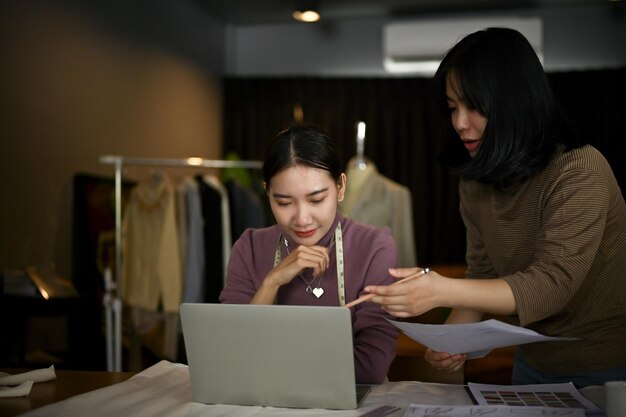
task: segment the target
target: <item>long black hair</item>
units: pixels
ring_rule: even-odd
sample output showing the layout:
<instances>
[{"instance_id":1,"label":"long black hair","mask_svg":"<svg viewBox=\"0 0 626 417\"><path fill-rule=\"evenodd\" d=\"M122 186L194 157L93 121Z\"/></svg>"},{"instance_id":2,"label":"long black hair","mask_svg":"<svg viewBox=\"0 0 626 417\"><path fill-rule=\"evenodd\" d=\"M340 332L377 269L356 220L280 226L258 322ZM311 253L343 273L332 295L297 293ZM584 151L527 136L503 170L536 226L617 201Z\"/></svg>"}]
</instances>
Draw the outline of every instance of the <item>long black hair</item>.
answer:
<instances>
[{"instance_id":1,"label":"long black hair","mask_svg":"<svg viewBox=\"0 0 626 417\"><path fill-rule=\"evenodd\" d=\"M463 178L494 184L513 178L524 179L545 168L559 143L564 144L567 150L581 145L579 138L573 134L573 130L556 101L539 58L526 38L516 30L505 28L488 28L466 36L447 52L435 75L435 94L440 115L444 117L443 130L443 149L440 156L443 163L457 170ZM460 97L469 108L476 110L488 119L480 146L474 158L469 157L452 125L446 97L446 81L448 77L456 77Z\"/></svg>"},{"instance_id":2,"label":"long black hair","mask_svg":"<svg viewBox=\"0 0 626 417\"><path fill-rule=\"evenodd\" d=\"M269 190L271 180L274 175L286 168L300 165L328 171L330 176L339 184L341 178L342 170L337 149L329 136L317 127L305 125L294 125L280 132L267 148L263 169L263 179L266 185L266 189Z\"/></svg>"}]
</instances>

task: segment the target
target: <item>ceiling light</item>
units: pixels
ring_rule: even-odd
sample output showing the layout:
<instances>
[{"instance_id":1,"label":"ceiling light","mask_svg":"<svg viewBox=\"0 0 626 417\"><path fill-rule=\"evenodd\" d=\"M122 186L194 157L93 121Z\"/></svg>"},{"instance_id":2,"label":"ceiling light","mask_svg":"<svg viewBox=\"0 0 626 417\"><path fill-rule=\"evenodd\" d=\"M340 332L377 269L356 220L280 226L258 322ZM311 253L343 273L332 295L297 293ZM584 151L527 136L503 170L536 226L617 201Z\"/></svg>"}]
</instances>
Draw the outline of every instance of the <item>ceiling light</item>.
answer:
<instances>
[{"instance_id":1,"label":"ceiling light","mask_svg":"<svg viewBox=\"0 0 626 417\"><path fill-rule=\"evenodd\" d=\"M296 2L295 9L292 15L295 20L302 22L315 22L321 19L320 17L318 5L318 1L314 0L301 0Z\"/></svg>"}]
</instances>

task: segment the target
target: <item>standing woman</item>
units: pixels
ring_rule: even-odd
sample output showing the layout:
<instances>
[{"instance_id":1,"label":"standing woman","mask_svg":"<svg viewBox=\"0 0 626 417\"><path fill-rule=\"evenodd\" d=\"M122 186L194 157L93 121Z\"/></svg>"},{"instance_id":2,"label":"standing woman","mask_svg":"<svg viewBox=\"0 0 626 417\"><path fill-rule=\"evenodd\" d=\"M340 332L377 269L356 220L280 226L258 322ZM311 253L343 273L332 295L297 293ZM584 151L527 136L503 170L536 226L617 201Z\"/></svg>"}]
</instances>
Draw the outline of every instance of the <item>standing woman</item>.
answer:
<instances>
[{"instance_id":1,"label":"standing woman","mask_svg":"<svg viewBox=\"0 0 626 417\"><path fill-rule=\"evenodd\" d=\"M366 285L387 285L394 281L387 269L396 266L397 250L389 229L362 224L341 216L338 210L339 203L343 200L346 184L346 175L342 172L336 149L327 135L312 127L294 126L280 133L268 149L263 168L264 181L272 212L277 224L266 228L246 230L233 246L228 267L226 284L220 298L222 303L238 303L331 306L343 305L359 297ZM370 303L351 310L353 331L356 383L383 383L395 355L397 331L384 317L390 317L378 305Z\"/></svg>"},{"instance_id":2,"label":"standing woman","mask_svg":"<svg viewBox=\"0 0 626 417\"><path fill-rule=\"evenodd\" d=\"M485 313L508 315L518 324L546 335L574 337L579 340L524 344L519 347L513 373L513 384L572 382L579 387L626 378L626 204L609 164L594 147L580 144L557 106L541 64L529 42L517 30L490 28L466 36L447 53L435 76L436 92L446 124L444 162L460 174L460 210L466 229L466 279L453 279L431 272L405 283L388 287L372 286L365 289L377 295L372 299L396 317L414 316L438 306L453 308L446 323L466 323L480 321ZM425 359L434 367L445 370L461 369L467 356L427 350ZM397 278L419 274L422 268L390 271Z\"/></svg>"}]
</instances>

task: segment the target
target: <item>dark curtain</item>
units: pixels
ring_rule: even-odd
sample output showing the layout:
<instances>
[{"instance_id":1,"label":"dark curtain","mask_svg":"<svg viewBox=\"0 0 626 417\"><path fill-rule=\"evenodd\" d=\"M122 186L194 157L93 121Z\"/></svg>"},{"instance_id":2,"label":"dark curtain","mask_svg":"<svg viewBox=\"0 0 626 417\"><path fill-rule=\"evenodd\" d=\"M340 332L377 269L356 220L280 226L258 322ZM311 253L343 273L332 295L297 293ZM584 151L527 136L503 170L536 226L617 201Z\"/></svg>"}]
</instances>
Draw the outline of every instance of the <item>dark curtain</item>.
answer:
<instances>
[{"instance_id":1,"label":"dark curtain","mask_svg":"<svg viewBox=\"0 0 626 417\"><path fill-rule=\"evenodd\" d=\"M294 78L225 78L224 83L224 152L235 152L244 159L263 159L265 146L276 134L294 121L294 108L302 108L304 122L320 126L336 140L345 165L356 152L356 121L365 121L366 127L365 156L375 163L380 173L409 188L412 192L417 255L420 266L464 262L465 232L458 210L457 177L437 163L436 127L432 122L432 80L423 78ZM618 122L626 113L626 69L549 74L555 93L574 122L578 124L586 141L596 146L607 156L623 189L626 180L624 170L618 160L624 153Z\"/></svg>"},{"instance_id":2,"label":"dark curtain","mask_svg":"<svg viewBox=\"0 0 626 417\"><path fill-rule=\"evenodd\" d=\"M626 119L626 68L611 70L549 74L549 78L556 95L571 121L575 125L585 141L591 144L601 151L610 164L624 194L626 187L626 170L624 160L626 156L626 131L624 123Z\"/></svg>"}]
</instances>

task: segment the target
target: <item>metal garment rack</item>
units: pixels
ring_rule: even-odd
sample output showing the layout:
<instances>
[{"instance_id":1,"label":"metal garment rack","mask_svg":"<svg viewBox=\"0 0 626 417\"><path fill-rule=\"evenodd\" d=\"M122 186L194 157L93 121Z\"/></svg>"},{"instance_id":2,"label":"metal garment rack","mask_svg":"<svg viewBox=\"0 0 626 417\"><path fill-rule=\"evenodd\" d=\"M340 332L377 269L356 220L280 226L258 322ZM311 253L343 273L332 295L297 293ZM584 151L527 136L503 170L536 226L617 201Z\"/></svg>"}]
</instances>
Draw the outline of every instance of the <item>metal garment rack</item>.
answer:
<instances>
[{"instance_id":1,"label":"metal garment rack","mask_svg":"<svg viewBox=\"0 0 626 417\"><path fill-rule=\"evenodd\" d=\"M99 158L102 164L114 165L115 169L115 268L114 277L109 268L104 272L105 292L103 303L105 307L106 327L107 359L107 371L122 372L122 353L121 349L122 333L121 328L122 306L120 290L120 285L122 265L121 241L122 213L122 171L124 166L147 166L205 168L243 168L258 169L262 168L262 161L217 160L194 157L183 159L144 158L106 155Z\"/></svg>"}]
</instances>

